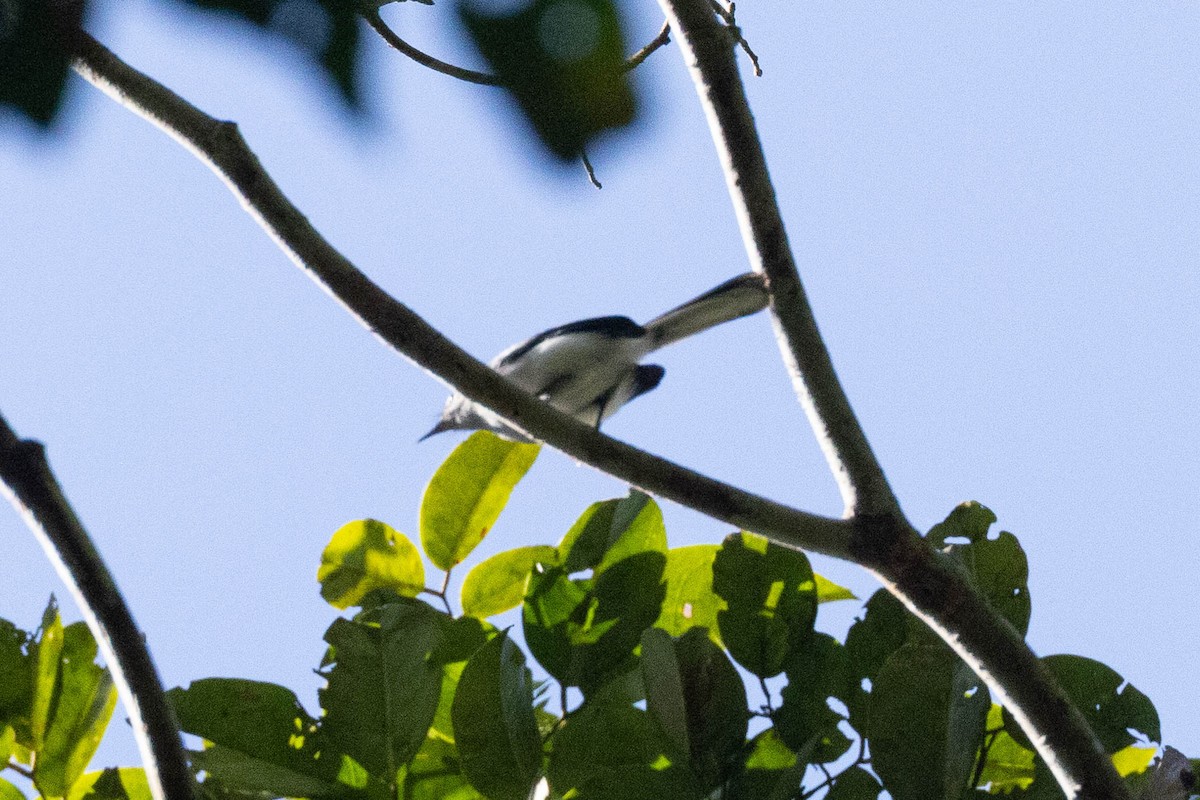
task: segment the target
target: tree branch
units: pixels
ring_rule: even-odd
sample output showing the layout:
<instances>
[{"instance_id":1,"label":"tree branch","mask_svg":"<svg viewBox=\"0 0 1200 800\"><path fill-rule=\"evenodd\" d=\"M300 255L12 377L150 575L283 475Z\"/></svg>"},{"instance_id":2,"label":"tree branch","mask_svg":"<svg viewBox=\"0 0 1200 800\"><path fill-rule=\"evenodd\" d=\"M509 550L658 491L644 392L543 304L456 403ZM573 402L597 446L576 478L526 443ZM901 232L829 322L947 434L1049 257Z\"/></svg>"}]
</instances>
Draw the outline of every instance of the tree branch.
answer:
<instances>
[{"instance_id":1,"label":"tree branch","mask_svg":"<svg viewBox=\"0 0 1200 800\"><path fill-rule=\"evenodd\" d=\"M156 800L193 800L193 784L174 715L168 704L144 639L102 559L64 495L47 462L44 448L39 442L20 439L0 415L0 478L4 494L35 534L63 582L68 586L95 638L126 709L143 762L151 791Z\"/></svg>"},{"instance_id":2,"label":"tree branch","mask_svg":"<svg viewBox=\"0 0 1200 800\"><path fill-rule=\"evenodd\" d=\"M896 499L841 386L820 333L798 273L776 201L762 149L732 54L733 36L715 20L709 2L660 2L677 35L700 96L725 174L750 264L769 278L776 334L794 385L839 486L848 514L898 512Z\"/></svg>"},{"instance_id":3,"label":"tree branch","mask_svg":"<svg viewBox=\"0 0 1200 800\"><path fill-rule=\"evenodd\" d=\"M458 66L441 60L413 46L396 34L384 20L377 9L366 9L359 13L377 33L382 38L394 49L425 67L453 78L474 84L502 87L504 83L498 76ZM670 42L670 24L665 22L654 39L626 59L624 66L625 71L631 71L640 65L655 51ZM757 71L757 58L754 62Z\"/></svg>"},{"instance_id":4,"label":"tree branch","mask_svg":"<svg viewBox=\"0 0 1200 800\"><path fill-rule=\"evenodd\" d=\"M769 278L776 331L785 359L812 426L822 444L858 533L851 542L855 561L874 571L887 588L945 640L1012 712L1054 774L1068 798L1127 800L1127 791L1084 720L1018 633L977 594L964 577L918 535L904 516L841 387L818 330L791 253L762 150L733 55L736 38L715 19L709 0L658 0L674 30L704 108L725 174L751 264Z\"/></svg>"},{"instance_id":5,"label":"tree branch","mask_svg":"<svg viewBox=\"0 0 1200 800\"><path fill-rule=\"evenodd\" d=\"M848 559L853 526L845 521L800 511L713 479L613 439L527 394L450 341L409 308L392 298L327 242L281 191L261 165L234 124L212 118L149 77L130 67L93 39L85 37L73 65L78 73L127 107L159 126L212 168L287 255L380 340L471 399L490 407L518 428L581 461L655 495L675 501L737 527L753 531L786 546Z\"/></svg>"},{"instance_id":6,"label":"tree branch","mask_svg":"<svg viewBox=\"0 0 1200 800\"><path fill-rule=\"evenodd\" d=\"M425 67L463 81L480 85L501 86L502 82L497 76L457 66L441 60L411 45L396 34L383 20L377 9L361 11L362 16L375 31L393 48Z\"/></svg>"}]
</instances>

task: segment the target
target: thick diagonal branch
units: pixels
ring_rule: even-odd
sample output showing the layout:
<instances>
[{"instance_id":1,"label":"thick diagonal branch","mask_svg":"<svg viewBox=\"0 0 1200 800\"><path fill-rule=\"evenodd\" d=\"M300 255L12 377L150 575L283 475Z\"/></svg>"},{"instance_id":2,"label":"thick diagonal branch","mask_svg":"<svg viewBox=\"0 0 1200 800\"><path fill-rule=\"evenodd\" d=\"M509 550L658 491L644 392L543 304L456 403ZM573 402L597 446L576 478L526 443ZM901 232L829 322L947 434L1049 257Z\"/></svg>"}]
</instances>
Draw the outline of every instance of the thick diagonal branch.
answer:
<instances>
[{"instance_id":1,"label":"thick diagonal branch","mask_svg":"<svg viewBox=\"0 0 1200 800\"><path fill-rule=\"evenodd\" d=\"M193 800L192 785L175 717L167 702L148 648L110 573L64 495L47 462L41 443L20 439L0 415L0 481L5 495L36 535L64 583L69 587L98 645L118 689L142 757L149 785L156 800Z\"/></svg>"},{"instance_id":2,"label":"thick diagonal branch","mask_svg":"<svg viewBox=\"0 0 1200 800\"><path fill-rule=\"evenodd\" d=\"M797 510L708 477L608 437L527 394L455 345L410 309L387 294L323 238L267 174L233 123L215 120L151 78L130 67L90 37L82 43L75 66L79 74L180 141L224 180L246 209L293 260L383 342L473 400L494 410L520 429L587 464L651 493L677 502L735 526L761 534L787 546L849 559L850 523Z\"/></svg>"},{"instance_id":3,"label":"thick diagonal branch","mask_svg":"<svg viewBox=\"0 0 1200 800\"><path fill-rule=\"evenodd\" d=\"M871 569L899 599L936 631L976 672L1011 711L1052 770L1067 796L1101 800L1128 800L1127 791L1084 720L1016 631L977 594L958 571L921 539L904 516L839 383L798 276L757 133L734 58L735 37L715 19L709 0L659 0L689 67L717 147L752 266L767 275L773 296L772 307L784 355L813 427L824 448L858 532L852 543L856 561Z\"/></svg>"}]
</instances>

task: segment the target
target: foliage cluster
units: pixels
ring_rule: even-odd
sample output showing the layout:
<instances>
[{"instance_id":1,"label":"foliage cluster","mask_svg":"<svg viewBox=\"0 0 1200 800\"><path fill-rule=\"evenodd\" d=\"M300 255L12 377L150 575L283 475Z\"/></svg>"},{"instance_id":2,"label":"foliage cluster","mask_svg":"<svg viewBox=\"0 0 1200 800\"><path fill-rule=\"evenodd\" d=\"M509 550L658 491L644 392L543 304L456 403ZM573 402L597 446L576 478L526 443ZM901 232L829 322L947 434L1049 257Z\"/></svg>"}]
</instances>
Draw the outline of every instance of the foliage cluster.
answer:
<instances>
[{"instance_id":1,"label":"foliage cluster","mask_svg":"<svg viewBox=\"0 0 1200 800\"><path fill-rule=\"evenodd\" d=\"M494 71L495 84L506 88L548 151L567 162L576 158L591 139L605 130L629 124L635 116L636 105L625 62L625 42L617 6L612 0L536 0L510 13L488 13L473 2L459 0L457 13L464 31ZM83 36L89 0L5 0L0 3L0 108L6 105L41 126L54 122L64 99L72 56ZM270 37L288 42L336 87L346 107L357 110L363 106L361 27L359 16L377 19L380 6L401 0L175 0L193 7L214 11L249 24ZM433 0L413 0L431 6Z\"/></svg>"},{"instance_id":2,"label":"foliage cluster","mask_svg":"<svg viewBox=\"0 0 1200 800\"><path fill-rule=\"evenodd\" d=\"M511 492L536 458L538 447L478 432L457 448L431 479L420 508L420 547L383 522L362 519L338 529L322 556L318 574L322 594L335 608L358 610L327 628L319 715L308 713L292 691L274 684L227 678L203 679L169 693L183 729L204 741L190 756L204 793L217 800L277 797L525 800L530 796L624 800L660 798L876 798L884 788L897 800L933 800L1003 794L1026 800L1063 796L1015 723L956 655L883 589L873 595L843 641L814 629L819 604L854 596L814 573L806 557L747 532L732 533L722 544L669 548L659 508L641 492L591 505L558 543L520 546L479 562L465 576L457 616L446 592L450 576L492 529ZM84 773L112 713L116 693L84 625L63 626L52 602L36 636L0 622L0 756L47 798L148 798L140 769ZM1137 781L1155 752L1159 720L1151 702L1106 665L1078 656L1059 655L1044 660L1086 716L1121 773ZM927 535L1022 633L1031 615L1024 554L1012 533L988 537L995 515L979 504L966 502ZM518 607L525 648L487 620ZM22 800L17 785L0 780L0 800ZM421 552L443 576L438 588L430 586Z\"/></svg>"}]
</instances>

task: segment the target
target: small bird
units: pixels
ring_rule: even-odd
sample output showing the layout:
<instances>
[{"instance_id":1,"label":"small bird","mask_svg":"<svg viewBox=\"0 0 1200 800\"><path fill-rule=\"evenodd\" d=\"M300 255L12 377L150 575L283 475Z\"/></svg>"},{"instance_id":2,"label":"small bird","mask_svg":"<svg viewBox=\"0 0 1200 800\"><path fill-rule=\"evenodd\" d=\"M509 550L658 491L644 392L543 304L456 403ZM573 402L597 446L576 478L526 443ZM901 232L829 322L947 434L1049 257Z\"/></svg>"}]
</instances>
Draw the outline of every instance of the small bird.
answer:
<instances>
[{"instance_id":1,"label":"small bird","mask_svg":"<svg viewBox=\"0 0 1200 800\"><path fill-rule=\"evenodd\" d=\"M587 424L597 427L626 403L658 386L666 370L659 365L640 365L641 358L661 348L715 326L762 310L770 300L762 275L747 273L724 283L710 291L640 326L626 316L609 316L582 320L553 328L513 346L496 356L489 365L500 374L530 393ZM420 441L443 431L487 429L511 439L529 442L529 437L506 423L499 415L455 392L447 401L439 421Z\"/></svg>"}]
</instances>

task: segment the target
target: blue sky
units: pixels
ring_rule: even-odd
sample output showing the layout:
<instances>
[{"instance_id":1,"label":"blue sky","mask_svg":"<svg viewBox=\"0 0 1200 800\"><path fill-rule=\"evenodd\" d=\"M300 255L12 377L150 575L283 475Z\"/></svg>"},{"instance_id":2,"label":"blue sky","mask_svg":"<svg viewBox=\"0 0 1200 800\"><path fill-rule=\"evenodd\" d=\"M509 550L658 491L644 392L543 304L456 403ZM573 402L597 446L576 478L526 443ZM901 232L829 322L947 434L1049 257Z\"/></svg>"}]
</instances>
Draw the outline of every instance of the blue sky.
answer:
<instances>
[{"instance_id":1,"label":"blue sky","mask_svg":"<svg viewBox=\"0 0 1200 800\"><path fill-rule=\"evenodd\" d=\"M908 515L924 530L965 499L989 504L1030 553L1033 618L1029 638L1038 653L1079 653L1105 661L1156 701L1167 743L1200 755L1200 699L1192 684L1200 643L1194 632L1200 454L1198 351L1200 166L1200 7L1190 4L744 3L738 16L766 71L748 87L797 259L842 379ZM318 597L314 574L324 542L346 520L375 516L414 536L422 486L458 438L415 441L437 419L444 387L379 345L284 258L213 175L159 131L77 80L60 136L44 142L10 119L0 124L0 298L0 409L19 433L47 441L53 466L124 588L170 686L213 675L248 677L291 685L313 709L322 633L335 614ZM318 228L362 269L482 359L538 330L578 318L620 312L643 321L747 268L703 116L675 48L658 53L636 73L646 112L642 123L591 153L605 189L594 191L579 171L550 169L531 157L527 131L494 89L464 85L403 60L367 35L371 122L354 127L297 57L242 29L166 2L100 2L90 29L123 57L214 115L237 121L269 170ZM781 366L767 319L760 314L659 353L666 379L607 424L609 433L734 483L816 512L840 514L836 490ZM623 486L552 452L542 455L478 556L521 544L555 542L590 501L623 494ZM65 595L15 513L0 512L7 564L0 615L32 627L50 591ZM465 64L472 60L449 26L450 7L388 6L383 13L416 44ZM718 542L728 528L668 504L671 543ZM867 596L876 585L860 568L817 558L817 570ZM628 3L631 39L649 40L662 22L654 3ZM121 734L105 745L103 761L131 763L134 750ZM822 626L843 631L854 605L824 608Z\"/></svg>"}]
</instances>

